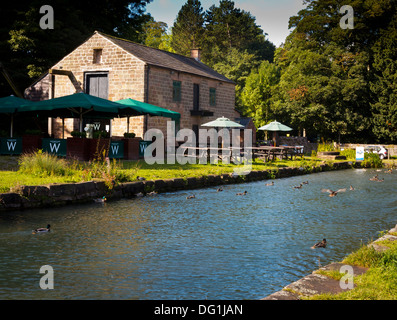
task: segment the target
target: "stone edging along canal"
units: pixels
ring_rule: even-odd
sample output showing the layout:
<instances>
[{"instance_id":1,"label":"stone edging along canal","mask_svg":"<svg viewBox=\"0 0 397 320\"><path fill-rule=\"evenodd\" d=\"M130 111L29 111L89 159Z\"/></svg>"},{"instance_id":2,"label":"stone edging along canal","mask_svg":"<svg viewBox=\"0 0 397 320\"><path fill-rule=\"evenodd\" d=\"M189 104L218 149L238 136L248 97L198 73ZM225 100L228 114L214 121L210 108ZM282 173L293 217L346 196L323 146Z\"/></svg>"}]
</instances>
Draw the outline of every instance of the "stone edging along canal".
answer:
<instances>
[{"instance_id":1,"label":"stone edging along canal","mask_svg":"<svg viewBox=\"0 0 397 320\"><path fill-rule=\"evenodd\" d=\"M179 178L163 180L138 181L119 184L109 189L104 181L94 181L75 183L57 184L53 184L38 186L20 186L13 192L0 194L0 211L22 210L27 209L51 207L88 202L106 196L107 200L115 200L123 198L131 198L135 197L139 194L145 194L153 191L159 193L169 192L181 190L189 190L214 186L251 182L269 179L289 177L311 173L352 168L352 162L347 161L343 162L336 162L330 165L325 164L306 170L302 167L298 168L287 167L269 170L259 171L252 171L247 175L242 176L230 174L213 175L209 175L201 177ZM360 166L360 162L356 162L356 167Z\"/></svg>"}]
</instances>

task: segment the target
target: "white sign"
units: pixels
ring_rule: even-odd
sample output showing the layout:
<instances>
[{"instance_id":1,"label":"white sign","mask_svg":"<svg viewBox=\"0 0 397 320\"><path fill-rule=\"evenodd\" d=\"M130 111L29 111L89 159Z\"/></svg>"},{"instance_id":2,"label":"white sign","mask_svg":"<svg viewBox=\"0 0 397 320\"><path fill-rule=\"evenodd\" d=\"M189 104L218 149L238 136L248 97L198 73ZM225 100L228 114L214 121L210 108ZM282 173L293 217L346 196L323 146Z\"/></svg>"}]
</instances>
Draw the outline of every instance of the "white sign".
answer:
<instances>
[{"instance_id":1,"label":"white sign","mask_svg":"<svg viewBox=\"0 0 397 320\"><path fill-rule=\"evenodd\" d=\"M364 147L356 147L356 161L363 161L364 159Z\"/></svg>"}]
</instances>

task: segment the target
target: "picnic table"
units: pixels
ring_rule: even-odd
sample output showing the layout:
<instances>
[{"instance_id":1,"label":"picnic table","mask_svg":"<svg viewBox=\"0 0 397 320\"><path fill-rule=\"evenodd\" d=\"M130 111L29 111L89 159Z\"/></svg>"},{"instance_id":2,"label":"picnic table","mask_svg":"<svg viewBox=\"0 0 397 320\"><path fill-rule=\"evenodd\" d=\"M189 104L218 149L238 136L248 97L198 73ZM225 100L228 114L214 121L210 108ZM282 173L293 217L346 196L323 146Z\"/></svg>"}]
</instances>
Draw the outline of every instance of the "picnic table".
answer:
<instances>
[{"instance_id":1,"label":"picnic table","mask_svg":"<svg viewBox=\"0 0 397 320\"><path fill-rule=\"evenodd\" d=\"M261 158L265 160L265 161L272 160L276 158L287 159L292 159L297 156L303 156L303 146L280 146L276 147L272 146L261 146L259 147L251 147L252 153L252 158Z\"/></svg>"},{"instance_id":2,"label":"picnic table","mask_svg":"<svg viewBox=\"0 0 397 320\"><path fill-rule=\"evenodd\" d=\"M273 160L277 158L286 159L292 159L297 156L303 156L303 146L283 146L275 147L271 146L249 147L244 148L238 147L232 147L226 148L218 147L194 147L184 146L184 157L192 157L198 159L206 159L207 163L212 157L216 157L216 160L220 160L224 163L229 163L232 161L239 164L243 158L261 158L266 161ZM193 150L193 152L189 152L185 154L186 150ZM251 157L248 157L249 153L251 153Z\"/></svg>"},{"instance_id":3,"label":"picnic table","mask_svg":"<svg viewBox=\"0 0 397 320\"><path fill-rule=\"evenodd\" d=\"M211 158L211 157L216 158L217 161L220 160L224 163L230 163L230 161L241 162L241 158L243 157L242 151L241 153L242 148L238 147L239 148L233 147L226 148L218 147L194 147L184 146L183 149L185 149L183 153L185 157L193 157L197 159L206 159L207 163ZM189 152L185 154L186 150L194 150L194 152Z\"/></svg>"}]
</instances>

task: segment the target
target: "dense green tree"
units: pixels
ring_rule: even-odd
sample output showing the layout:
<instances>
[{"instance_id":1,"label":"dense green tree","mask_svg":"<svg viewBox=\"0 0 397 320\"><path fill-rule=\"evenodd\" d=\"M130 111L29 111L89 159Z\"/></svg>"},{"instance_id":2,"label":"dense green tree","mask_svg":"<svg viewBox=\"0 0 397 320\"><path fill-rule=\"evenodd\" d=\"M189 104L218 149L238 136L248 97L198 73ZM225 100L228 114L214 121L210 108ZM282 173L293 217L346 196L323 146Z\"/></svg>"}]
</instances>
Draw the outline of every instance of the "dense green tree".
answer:
<instances>
[{"instance_id":1,"label":"dense green tree","mask_svg":"<svg viewBox=\"0 0 397 320\"><path fill-rule=\"evenodd\" d=\"M172 32L171 47L176 53L184 55L190 55L190 50L200 48L202 45L204 30L204 12L199 0L187 0L178 13L176 20L172 28Z\"/></svg>"},{"instance_id":2,"label":"dense green tree","mask_svg":"<svg viewBox=\"0 0 397 320\"><path fill-rule=\"evenodd\" d=\"M395 16L387 29L381 31L380 36L375 44L373 49L374 53L374 61L373 65L374 71L374 77L371 83L371 89L374 96L374 100L372 104L373 118L373 132L378 137L380 142L397 143L397 14L395 11Z\"/></svg>"},{"instance_id":3,"label":"dense green tree","mask_svg":"<svg viewBox=\"0 0 397 320\"><path fill-rule=\"evenodd\" d=\"M234 2L229 0L220 0L219 6L214 5L210 7L205 16L206 23L205 26L205 35L203 59L207 64L211 66L223 60L226 52L233 48L253 54L258 62L255 67L259 65L262 60L273 61L275 46L266 39L262 29L256 24L254 16L250 13L235 7Z\"/></svg>"},{"instance_id":4,"label":"dense green tree","mask_svg":"<svg viewBox=\"0 0 397 320\"><path fill-rule=\"evenodd\" d=\"M241 94L241 100L242 110L245 116L253 118L254 124L258 128L266 124L275 119L274 108L273 106L274 102L274 96L275 90L280 80L280 69L274 64L267 61L263 61L257 70L253 69L247 78Z\"/></svg>"},{"instance_id":5,"label":"dense green tree","mask_svg":"<svg viewBox=\"0 0 397 320\"><path fill-rule=\"evenodd\" d=\"M41 29L40 20L44 14L40 13L40 9L43 5L42 1L34 0L30 1L22 0L8 3L0 12L0 53L1 61L21 91L31 83L31 79L38 76L85 40L96 30L139 42L141 36L143 23L150 17L144 13L145 7L151 0L95 0L80 1L74 0L51 0L44 3L52 6L54 12L54 29ZM5 82L0 82L0 94L4 95L13 93Z\"/></svg>"},{"instance_id":6,"label":"dense green tree","mask_svg":"<svg viewBox=\"0 0 397 320\"><path fill-rule=\"evenodd\" d=\"M151 17L149 21L144 24L143 29L143 38L142 43L147 46L167 51L174 52L171 46L171 35L167 33L167 24L163 22L157 22Z\"/></svg>"},{"instance_id":7,"label":"dense green tree","mask_svg":"<svg viewBox=\"0 0 397 320\"><path fill-rule=\"evenodd\" d=\"M382 83L385 53L390 60L396 57L389 51L384 53L384 47L394 47L390 42L390 31L383 41L378 39L390 22L391 18L396 11L395 2L390 0L375 1L371 0L353 0L349 1L329 0L308 0L306 8L290 19L290 26L295 29L287 39L283 48L278 49L275 61L282 71L279 87L279 99L277 107L292 124L301 129L305 128L312 135L321 134L324 138L362 141L371 139L372 104L374 110L381 110L387 95L385 90L394 90L386 83L391 81L393 77ZM338 11L344 5L351 5L354 10L354 29L342 29L339 24L343 15ZM378 100L373 94L382 90L385 94L381 103L371 104L374 98ZM382 116L387 113L385 108L374 122L386 124ZM371 79L373 91L369 90Z\"/></svg>"}]
</instances>

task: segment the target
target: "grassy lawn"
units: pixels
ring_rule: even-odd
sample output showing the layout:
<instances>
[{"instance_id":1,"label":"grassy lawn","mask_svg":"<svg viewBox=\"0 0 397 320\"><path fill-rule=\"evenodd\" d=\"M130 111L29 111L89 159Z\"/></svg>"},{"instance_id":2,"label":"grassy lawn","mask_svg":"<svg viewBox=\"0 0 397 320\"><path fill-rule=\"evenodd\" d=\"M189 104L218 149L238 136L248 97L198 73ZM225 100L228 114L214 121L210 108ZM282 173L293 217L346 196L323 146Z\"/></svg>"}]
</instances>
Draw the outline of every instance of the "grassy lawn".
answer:
<instances>
[{"instance_id":1,"label":"grassy lawn","mask_svg":"<svg viewBox=\"0 0 397 320\"><path fill-rule=\"evenodd\" d=\"M22 185L40 185L52 183L69 183L74 182L89 181L95 178L112 179L120 182L135 181L138 176L148 179L146 180L198 177L212 174L216 175L228 173L233 173L234 169L243 167L232 164L187 164L183 165L179 164L159 164L149 165L144 160L136 161L113 161L109 164L102 162L86 163L61 159L54 157L47 157L46 154L38 154L36 157L22 159L21 157L3 156L0 157L0 193L8 192L14 187ZM323 161L318 159L309 157L303 159L289 160L279 160L265 163L261 160L255 160L252 166L252 170L269 170L284 167L311 167L320 165Z\"/></svg>"},{"instance_id":2,"label":"grassy lawn","mask_svg":"<svg viewBox=\"0 0 397 320\"><path fill-rule=\"evenodd\" d=\"M309 298L313 300L397 300L397 241L386 240L382 245L389 247L389 250L382 252L378 252L371 247L363 245L360 249L346 257L342 262L348 264L370 268L367 272L362 275L354 277L354 283L358 286L351 290L336 295L328 294L317 295ZM333 272L327 275L337 280L341 280L342 274Z\"/></svg>"}]
</instances>

